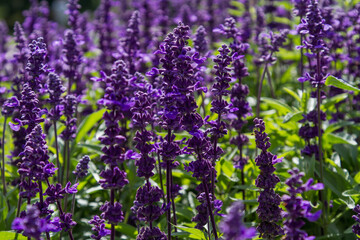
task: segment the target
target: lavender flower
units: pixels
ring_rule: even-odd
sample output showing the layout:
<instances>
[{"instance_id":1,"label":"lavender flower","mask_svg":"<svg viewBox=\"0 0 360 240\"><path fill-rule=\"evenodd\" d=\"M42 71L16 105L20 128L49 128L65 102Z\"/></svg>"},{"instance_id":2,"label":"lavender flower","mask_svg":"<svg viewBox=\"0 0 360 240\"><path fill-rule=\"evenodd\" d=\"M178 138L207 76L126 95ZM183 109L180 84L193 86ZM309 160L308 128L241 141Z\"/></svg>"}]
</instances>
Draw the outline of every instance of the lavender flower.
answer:
<instances>
[{"instance_id":1,"label":"lavender flower","mask_svg":"<svg viewBox=\"0 0 360 240\"><path fill-rule=\"evenodd\" d=\"M256 232L255 228L251 227L252 228L248 228L243 224L244 210L244 206L242 202L238 201L232 204L228 214L219 225L220 230L224 233L225 240L242 240L251 239L256 236Z\"/></svg>"},{"instance_id":2,"label":"lavender flower","mask_svg":"<svg viewBox=\"0 0 360 240\"><path fill-rule=\"evenodd\" d=\"M144 227L140 230L139 234L136 239L139 240L155 239L158 240L167 240L167 238L165 234L158 228L157 227L153 228Z\"/></svg>"},{"instance_id":3,"label":"lavender flower","mask_svg":"<svg viewBox=\"0 0 360 240\"><path fill-rule=\"evenodd\" d=\"M79 15L80 15L79 11L81 7L77 0L69 0L67 5L67 9L65 13L68 15L68 24L70 27L76 33L79 27Z\"/></svg>"},{"instance_id":4,"label":"lavender flower","mask_svg":"<svg viewBox=\"0 0 360 240\"><path fill-rule=\"evenodd\" d=\"M355 205L357 206L353 209L354 211L357 215L353 215L352 217L356 222L360 223L360 205ZM360 225L358 224L354 225L353 224L352 230L355 235L356 233L357 238L360 234Z\"/></svg>"},{"instance_id":5,"label":"lavender flower","mask_svg":"<svg viewBox=\"0 0 360 240\"><path fill-rule=\"evenodd\" d=\"M105 220L100 218L99 216L94 216L94 218L87 223L91 224L95 226L91 229L97 233L97 235L93 234L92 233L91 238L97 240L101 240L101 238L106 236L109 235L110 235L111 231L105 228Z\"/></svg>"},{"instance_id":6,"label":"lavender flower","mask_svg":"<svg viewBox=\"0 0 360 240\"><path fill-rule=\"evenodd\" d=\"M64 70L64 74L68 81L68 94L72 93L71 92L71 87L74 82L76 85L76 89L75 94L80 96L82 92L84 87L82 84L81 80L81 76L79 72L79 67L82 62L82 56L79 49L78 48L75 33L71 30L67 30L65 33L64 47L63 51L64 55L64 62L67 66L68 67Z\"/></svg>"},{"instance_id":7,"label":"lavender flower","mask_svg":"<svg viewBox=\"0 0 360 240\"><path fill-rule=\"evenodd\" d=\"M60 78L57 74L53 73L49 73L48 78L49 103L54 107L50 110L49 116L52 121L58 121L60 118L64 109L64 101L61 96L65 91L65 87L63 86Z\"/></svg>"},{"instance_id":8,"label":"lavender flower","mask_svg":"<svg viewBox=\"0 0 360 240\"><path fill-rule=\"evenodd\" d=\"M19 174L32 180L36 181L40 180L41 181L45 181L46 179L54 174L54 165L48 161L49 157L48 156L48 151L45 139L45 134L43 134L42 129L40 125L36 125L30 134L26 136L26 142L23 153L19 154L22 156L22 161L19 170L18 169Z\"/></svg>"},{"instance_id":9,"label":"lavender flower","mask_svg":"<svg viewBox=\"0 0 360 240\"><path fill-rule=\"evenodd\" d=\"M134 74L136 70L136 61L137 61L139 57L139 53L140 43L139 44L140 32L139 28L140 22L140 18L139 13L138 11L134 11L129 20L128 26L126 30L126 36L124 40L124 47L123 45L125 57L124 55L124 61L126 58L127 65L129 69L129 74Z\"/></svg>"},{"instance_id":10,"label":"lavender flower","mask_svg":"<svg viewBox=\"0 0 360 240\"><path fill-rule=\"evenodd\" d=\"M89 166L88 165L90 161L90 160L89 156L86 155L82 157L76 167L76 170L72 173L79 179L84 178L88 173Z\"/></svg>"},{"instance_id":11,"label":"lavender flower","mask_svg":"<svg viewBox=\"0 0 360 240\"><path fill-rule=\"evenodd\" d=\"M301 172L296 168L293 169L288 171L291 175L291 177L287 179L285 183L289 186L288 190L291 195L284 195L282 199L285 205L287 212L283 215L286 219L284 223L285 240L302 239L313 239L316 237L309 237L307 233L300 229L305 223L301 218L305 218L312 222L317 220L321 214L321 210L315 213L311 213L311 205L309 201L306 201L297 195L310 190L322 190L325 186L321 183L310 185L313 183L313 179L309 179L304 185L301 179L305 174Z\"/></svg>"},{"instance_id":12,"label":"lavender flower","mask_svg":"<svg viewBox=\"0 0 360 240\"><path fill-rule=\"evenodd\" d=\"M95 14L98 21L96 25L96 31L99 35L99 47L102 52L99 59L100 67L102 69L108 74L111 70L109 65L114 62L113 54L116 49L116 43L114 40L117 38L114 23L115 20L111 12L111 9L114 4L114 0L103 0L100 4Z\"/></svg>"},{"instance_id":13,"label":"lavender flower","mask_svg":"<svg viewBox=\"0 0 360 240\"><path fill-rule=\"evenodd\" d=\"M269 141L270 139L265 132L265 124L263 120L255 118L254 122L255 124L255 139L256 145L262 152L255 159L256 164L261 171L255 182L256 186L263 189L258 198L259 206L256 212L259 215L260 223L256 229L260 233L260 237L267 238L273 238L279 235L283 235L284 233L282 228L276 223L282 219L282 211L279 206L281 202L280 196L274 192L275 185L281 180L274 174L275 168L273 165L283 160L277 158L277 156L267 151L271 145Z\"/></svg>"},{"instance_id":14,"label":"lavender flower","mask_svg":"<svg viewBox=\"0 0 360 240\"><path fill-rule=\"evenodd\" d=\"M16 96L13 96L6 100L1 111L1 114L6 117L8 117L12 116L13 112L20 106L20 103Z\"/></svg>"},{"instance_id":15,"label":"lavender flower","mask_svg":"<svg viewBox=\"0 0 360 240\"><path fill-rule=\"evenodd\" d=\"M25 35L24 31L20 23L19 22L15 22L14 27L14 31L16 46L18 53L14 54L14 59L15 57L16 62L22 65L20 69L21 72L19 73L24 73L25 71L26 64L28 57L27 39ZM19 89L17 89L17 91L22 91Z\"/></svg>"},{"instance_id":16,"label":"lavender flower","mask_svg":"<svg viewBox=\"0 0 360 240\"><path fill-rule=\"evenodd\" d=\"M47 50L46 45L44 42L44 39L40 37L36 40L33 40L31 44L29 44L30 56L27 63L26 69L31 77L28 80L29 85L34 92L38 92L41 88L44 88L45 83L43 82L42 75L43 74L47 73L48 69L47 68L47 64L45 63L45 59L47 54Z\"/></svg>"},{"instance_id":17,"label":"lavender flower","mask_svg":"<svg viewBox=\"0 0 360 240\"><path fill-rule=\"evenodd\" d=\"M54 231L52 232L57 232L61 229L57 228L56 229L57 221L58 220L50 221L48 220L40 217L40 212L37 207L32 205L28 205L27 208L26 212L23 212L20 217L15 219L12 224L12 229L15 230L20 233L20 232L25 236L30 238L41 239L41 234L45 232Z\"/></svg>"},{"instance_id":18,"label":"lavender flower","mask_svg":"<svg viewBox=\"0 0 360 240\"><path fill-rule=\"evenodd\" d=\"M77 104L78 102L75 96L71 95L66 95L64 101L64 106L63 115L65 115L66 119L67 120L63 121L66 127L64 131L61 133L60 137L64 139L65 141L69 141L75 138L77 127L76 128L76 123L77 119L74 117L76 110Z\"/></svg>"}]
</instances>

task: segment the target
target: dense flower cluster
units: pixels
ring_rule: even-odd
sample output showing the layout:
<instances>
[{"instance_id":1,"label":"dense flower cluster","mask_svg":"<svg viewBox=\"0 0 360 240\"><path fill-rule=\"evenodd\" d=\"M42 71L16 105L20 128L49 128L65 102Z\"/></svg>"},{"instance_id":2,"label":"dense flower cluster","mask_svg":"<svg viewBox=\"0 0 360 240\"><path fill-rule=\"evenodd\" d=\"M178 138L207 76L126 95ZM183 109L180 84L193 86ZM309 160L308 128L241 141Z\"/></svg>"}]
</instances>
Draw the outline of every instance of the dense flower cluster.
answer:
<instances>
[{"instance_id":1,"label":"dense flower cluster","mask_svg":"<svg viewBox=\"0 0 360 240\"><path fill-rule=\"evenodd\" d=\"M257 228L258 231L263 238L273 238L276 236L285 234L283 230L277 223L282 219L282 211L280 207L281 199L279 195L275 193L274 189L276 185L281 180L274 173L275 169L274 165L282 161L275 155L268 151L271 145L269 141L270 139L265 131L265 124L263 120L256 118L254 121L256 130L254 129L256 146L262 151L255 159L256 164L261 171L255 182L256 186L262 189L262 190L258 198L259 206L256 211L261 221Z\"/></svg>"},{"instance_id":2,"label":"dense flower cluster","mask_svg":"<svg viewBox=\"0 0 360 240\"><path fill-rule=\"evenodd\" d=\"M337 216L331 223L335 232L346 232L351 223L342 201L334 201L334 208L328 208L333 197L352 203L355 195L344 193L356 184L355 172L359 167L356 158L360 137L356 123L360 122L360 95L355 87L360 78L360 5L356 1L312 0L227 1L223 0L100 0L94 15L91 11L94 0L81 7L79 0L55 1L31 0L29 9L23 12L24 23L14 22L19 14L0 22L0 105L3 118L0 143L1 193L6 197L1 204L0 223L3 230L8 231L13 220L12 229L30 239L62 238L64 233L72 240L86 236L99 240L104 239L133 238L145 240L201 237L211 239L248 239L256 236L266 239L312 239L333 233L329 231L330 216ZM277 177L274 165L283 160L269 151L271 144L267 133L272 134L272 150L285 158ZM313 184L312 175L316 176L318 182L340 182L325 190L314 193L306 192L326 188L322 183ZM75 221L86 218L91 227L78 226ZM288 194L276 187L280 183L288 185ZM321 206L326 214L312 211L311 206ZM354 220L359 222L360 207L356 206ZM235 200L227 216L221 212ZM360 236L360 228L357 223L352 230ZM262 116L265 120L251 118L256 107L256 117ZM99 216L90 217L85 214L90 211ZM318 224L304 224L309 222L318 220ZM296 168L285 173L296 165L304 174ZM248 132L254 130L254 137Z\"/></svg>"},{"instance_id":3,"label":"dense flower cluster","mask_svg":"<svg viewBox=\"0 0 360 240\"><path fill-rule=\"evenodd\" d=\"M220 224L220 228L223 233L226 240L242 240L251 239L256 236L256 232L255 228L251 227L252 228L247 228L243 223L243 216L244 206L242 202L239 201L232 204L228 214L223 220Z\"/></svg>"},{"instance_id":4,"label":"dense flower cluster","mask_svg":"<svg viewBox=\"0 0 360 240\"><path fill-rule=\"evenodd\" d=\"M325 187L322 183L312 184L314 180L310 179L304 184L301 178L305 175L296 168L288 171L292 176L284 182L290 187L287 189L290 195L284 195L282 198L283 203L284 201L287 212L283 215L286 219L284 222L284 231L286 235L284 239L288 240L303 239L310 239L315 237L309 237L307 233L300 228L306 223L301 219L305 218L312 222L317 220L321 214L321 210L315 213L311 213L311 203L302 199L299 195L307 191L314 190L321 190Z\"/></svg>"}]
</instances>

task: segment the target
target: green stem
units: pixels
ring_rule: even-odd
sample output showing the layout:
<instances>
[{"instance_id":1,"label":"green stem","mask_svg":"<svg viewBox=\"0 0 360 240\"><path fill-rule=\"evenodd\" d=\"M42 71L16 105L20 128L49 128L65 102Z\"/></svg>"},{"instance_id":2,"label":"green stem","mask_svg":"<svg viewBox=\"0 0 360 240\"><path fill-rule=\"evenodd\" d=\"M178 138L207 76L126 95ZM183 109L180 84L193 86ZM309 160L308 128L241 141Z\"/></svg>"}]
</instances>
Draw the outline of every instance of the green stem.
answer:
<instances>
[{"instance_id":1,"label":"green stem","mask_svg":"<svg viewBox=\"0 0 360 240\"><path fill-rule=\"evenodd\" d=\"M71 210L72 216L74 216L75 202L75 194L72 195L72 199ZM76 177L75 184L78 182L78 177Z\"/></svg>"},{"instance_id":2,"label":"green stem","mask_svg":"<svg viewBox=\"0 0 360 240\"><path fill-rule=\"evenodd\" d=\"M57 125L55 120L53 121L54 127L54 132L55 140L56 156L56 160L58 171L58 183L59 183L63 182L61 180L61 167L59 159L59 151L58 147L57 130Z\"/></svg>"},{"instance_id":3,"label":"green stem","mask_svg":"<svg viewBox=\"0 0 360 240\"><path fill-rule=\"evenodd\" d=\"M257 98L256 109L256 117L259 118L260 110L260 106L261 96L263 81L264 80L267 67L267 63L266 63L260 80L259 82Z\"/></svg>"},{"instance_id":4,"label":"green stem","mask_svg":"<svg viewBox=\"0 0 360 240\"><path fill-rule=\"evenodd\" d=\"M6 126L7 118L5 115L3 127L2 142L2 162L1 171L2 179L3 191L3 195L6 196L7 192L6 184L5 173L5 136ZM6 200L9 211L10 209L10 204L8 199L6 198L8 200Z\"/></svg>"}]
</instances>

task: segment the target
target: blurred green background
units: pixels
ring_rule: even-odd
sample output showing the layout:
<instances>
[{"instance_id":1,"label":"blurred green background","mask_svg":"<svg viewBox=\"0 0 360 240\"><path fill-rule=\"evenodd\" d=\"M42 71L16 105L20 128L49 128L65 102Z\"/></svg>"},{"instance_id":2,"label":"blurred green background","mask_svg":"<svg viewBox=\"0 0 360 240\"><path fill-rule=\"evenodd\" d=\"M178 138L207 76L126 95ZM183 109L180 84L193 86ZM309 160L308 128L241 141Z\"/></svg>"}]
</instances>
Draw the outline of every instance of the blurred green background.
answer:
<instances>
[{"instance_id":1,"label":"blurred green background","mask_svg":"<svg viewBox=\"0 0 360 240\"><path fill-rule=\"evenodd\" d=\"M0 20L5 20L11 30L15 22L16 21L23 22L24 18L23 11L29 9L31 2L30 0L0 0ZM65 13L66 7L68 0L47 0L50 7L51 12L50 14L52 19L62 24L66 24L66 17ZM79 0L80 5L82 6L81 9L82 12L88 10L95 10L99 4L100 0Z\"/></svg>"}]
</instances>

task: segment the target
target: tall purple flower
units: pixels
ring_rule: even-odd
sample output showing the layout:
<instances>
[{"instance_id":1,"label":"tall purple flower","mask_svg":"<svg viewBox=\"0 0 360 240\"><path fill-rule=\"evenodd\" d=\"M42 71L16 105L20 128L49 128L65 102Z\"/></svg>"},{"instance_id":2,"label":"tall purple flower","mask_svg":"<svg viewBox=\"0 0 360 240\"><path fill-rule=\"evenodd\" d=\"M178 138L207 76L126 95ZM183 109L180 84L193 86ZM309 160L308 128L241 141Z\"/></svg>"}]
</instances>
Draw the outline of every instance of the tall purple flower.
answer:
<instances>
[{"instance_id":1,"label":"tall purple flower","mask_svg":"<svg viewBox=\"0 0 360 240\"><path fill-rule=\"evenodd\" d=\"M57 232L62 229L58 227L60 219L56 218L52 221L45 218L41 218L40 212L36 206L32 205L28 205L27 210L22 213L20 217L15 219L12 224L12 229L20 233L20 232L25 236L31 238L38 239L42 239L41 237L42 233L51 231L53 232Z\"/></svg>"},{"instance_id":2,"label":"tall purple flower","mask_svg":"<svg viewBox=\"0 0 360 240\"><path fill-rule=\"evenodd\" d=\"M64 105L63 114L66 118L65 122L64 120L63 122L66 127L59 137L63 138L66 141L70 141L76 138L75 137L75 136L77 128L76 123L77 119L74 117L76 110L76 109L78 102L75 96L71 95L66 95L64 101Z\"/></svg>"},{"instance_id":3,"label":"tall purple flower","mask_svg":"<svg viewBox=\"0 0 360 240\"><path fill-rule=\"evenodd\" d=\"M101 240L101 238L106 236L109 235L110 235L111 231L105 228L105 220L100 218L99 216L94 216L93 219L88 222L88 223L93 225L95 226L91 229L97 233L97 235L93 234L92 233L91 238L97 240Z\"/></svg>"},{"instance_id":4,"label":"tall purple flower","mask_svg":"<svg viewBox=\"0 0 360 240\"><path fill-rule=\"evenodd\" d=\"M49 102L52 106L52 107L49 114L51 120L55 121L59 120L62 114L62 112L64 108L64 100L61 96L65 91L65 87L63 86L60 78L57 74L53 73L49 73L48 78L48 86L49 98Z\"/></svg>"},{"instance_id":5,"label":"tall purple flower","mask_svg":"<svg viewBox=\"0 0 360 240\"><path fill-rule=\"evenodd\" d=\"M82 62L82 56L77 43L75 34L72 30L68 30L65 32L64 47L63 51L64 55L64 62L68 68L64 69L64 74L68 81L68 95L69 93L70 95L71 91L72 84L76 83L76 89L75 93L77 96L82 94L82 92L84 89L83 83L81 81L81 75L79 71L79 67Z\"/></svg>"},{"instance_id":6,"label":"tall purple flower","mask_svg":"<svg viewBox=\"0 0 360 240\"><path fill-rule=\"evenodd\" d=\"M244 213L244 206L242 202L241 201L237 201L232 204L228 214L219 225L220 229L224 234L224 239L227 240L242 240L251 239L256 236L256 232L255 228L252 227L248 228L244 225L243 221Z\"/></svg>"},{"instance_id":7,"label":"tall purple flower","mask_svg":"<svg viewBox=\"0 0 360 240\"><path fill-rule=\"evenodd\" d=\"M47 64L45 63L45 59L47 55L47 50L46 45L44 42L43 38L39 37L37 40L33 40L31 44L29 44L30 56L28 59L26 69L29 75L29 77L28 81L29 85L34 92L39 92L39 90L44 88L45 87L45 83L43 79L43 74L47 73L48 69L47 68Z\"/></svg>"},{"instance_id":8,"label":"tall purple flower","mask_svg":"<svg viewBox=\"0 0 360 240\"><path fill-rule=\"evenodd\" d=\"M124 40L124 44L123 48L124 54L123 58L126 62L129 69L129 74L134 74L137 68L136 69L137 61L139 57L139 53L140 43L139 44L140 32L139 28L140 22L140 18L139 13L138 11L134 11L129 20L127 29L126 30L126 35Z\"/></svg>"},{"instance_id":9,"label":"tall purple flower","mask_svg":"<svg viewBox=\"0 0 360 240\"><path fill-rule=\"evenodd\" d=\"M102 52L99 58L100 67L105 73L110 74L111 70L110 64L114 62L114 58L113 55L116 51L116 43L115 39L119 36L116 35L117 32L114 25L115 18L113 16L111 9L114 4L114 0L105 0L100 2L99 8L97 10L95 14L98 21L96 25L96 31L99 36L99 47Z\"/></svg>"},{"instance_id":10,"label":"tall purple flower","mask_svg":"<svg viewBox=\"0 0 360 240\"><path fill-rule=\"evenodd\" d=\"M106 202L100 209L103 213L100 216L111 224L111 239L114 240L115 236L115 225L123 220L122 206L119 202L115 202L115 191L121 189L124 185L128 184L128 180L126 178L126 173L117 166L125 161L127 157L124 146L127 137L121 135L122 131L119 124L124 118L125 114L129 111L133 104L132 100L125 96L125 89L128 85L128 74L125 63L120 60L115 62L110 76L105 75L102 81L106 83L106 88L104 97L98 102L104 105L107 109L103 116L106 128L103 136L99 138L101 143L105 145L102 149L103 153L101 159L108 167L99 174L102 178L99 183L105 189L110 189L110 202Z\"/></svg>"},{"instance_id":11,"label":"tall purple flower","mask_svg":"<svg viewBox=\"0 0 360 240\"><path fill-rule=\"evenodd\" d=\"M357 237L360 236L360 223L359 225L360 221L360 205L355 205L357 206L353 209L356 214L357 215L353 215L352 218L358 223L354 225L353 224L352 230L353 232Z\"/></svg>"},{"instance_id":12,"label":"tall purple flower","mask_svg":"<svg viewBox=\"0 0 360 240\"><path fill-rule=\"evenodd\" d=\"M257 231L260 233L260 237L271 239L279 235L283 235L284 233L283 229L277 224L282 218L282 211L280 207L281 199L279 195L275 193L274 189L276 185L280 180L274 173L275 169L274 165L282 161L282 159L276 158L278 157L267 150L271 145L269 141L270 139L265 131L265 124L263 120L255 118L254 122L255 124L255 139L256 145L262 152L255 158L255 162L261 171L255 182L256 186L262 189L258 198L259 205L256 211L260 219L260 223L257 227Z\"/></svg>"},{"instance_id":13,"label":"tall purple flower","mask_svg":"<svg viewBox=\"0 0 360 240\"><path fill-rule=\"evenodd\" d=\"M284 215L286 219L284 223L285 240L304 239L314 239L315 237L310 236L304 231L300 228L306 223L301 219L305 218L312 222L317 220L321 214L321 210L315 213L311 213L311 202L304 200L298 195L311 190L321 190L325 187L322 183L312 184L314 179L310 179L304 184L301 178L305 175L296 168L288 171L292 176L284 182L290 187L287 189L290 195L285 195L281 198L285 204L286 211Z\"/></svg>"},{"instance_id":14,"label":"tall purple flower","mask_svg":"<svg viewBox=\"0 0 360 240\"><path fill-rule=\"evenodd\" d=\"M79 15L80 15L79 11L81 7L79 3L78 4L79 0L69 0L67 6L66 14L68 15L68 24L72 30L76 33L78 33L79 25Z\"/></svg>"},{"instance_id":15,"label":"tall purple flower","mask_svg":"<svg viewBox=\"0 0 360 240\"><path fill-rule=\"evenodd\" d=\"M44 120L41 116L41 109L38 107L39 101L36 94L27 83L23 86L22 94L20 102L21 124L19 125L23 126L26 125L28 126L26 130L28 134L30 133L35 126L39 123L43 122ZM19 127L12 126L13 131L14 130L19 130Z\"/></svg>"}]
</instances>

